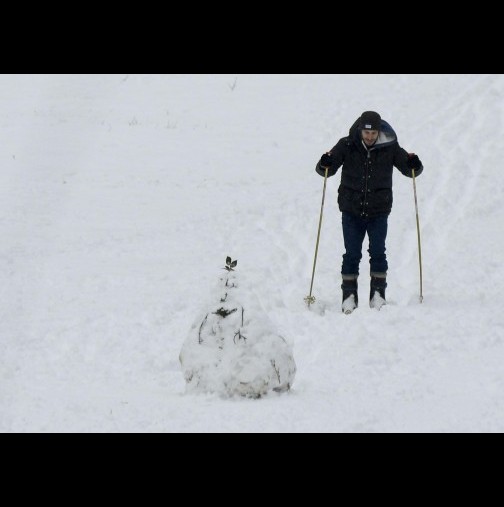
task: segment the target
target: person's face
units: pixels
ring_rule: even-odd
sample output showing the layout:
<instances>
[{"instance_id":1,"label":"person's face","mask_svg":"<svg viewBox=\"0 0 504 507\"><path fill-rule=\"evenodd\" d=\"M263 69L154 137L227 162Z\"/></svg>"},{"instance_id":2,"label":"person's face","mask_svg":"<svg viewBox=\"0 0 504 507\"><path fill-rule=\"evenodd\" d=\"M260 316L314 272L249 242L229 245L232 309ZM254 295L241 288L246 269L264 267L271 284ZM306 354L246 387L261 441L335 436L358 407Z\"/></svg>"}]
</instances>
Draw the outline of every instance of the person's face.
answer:
<instances>
[{"instance_id":1,"label":"person's face","mask_svg":"<svg viewBox=\"0 0 504 507\"><path fill-rule=\"evenodd\" d=\"M379 130L362 130L362 138L364 142L367 146L373 146L377 139L379 134Z\"/></svg>"}]
</instances>

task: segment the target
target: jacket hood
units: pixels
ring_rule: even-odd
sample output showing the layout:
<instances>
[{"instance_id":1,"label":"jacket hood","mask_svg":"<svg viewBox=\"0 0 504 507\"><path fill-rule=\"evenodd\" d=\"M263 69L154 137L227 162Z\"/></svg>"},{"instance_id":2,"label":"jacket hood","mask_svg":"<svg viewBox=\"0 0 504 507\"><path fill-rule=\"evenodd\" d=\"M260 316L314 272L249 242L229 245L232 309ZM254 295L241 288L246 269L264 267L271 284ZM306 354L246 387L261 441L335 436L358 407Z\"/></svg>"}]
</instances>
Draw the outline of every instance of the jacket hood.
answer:
<instances>
[{"instance_id":1,"label":"jacket hood","mask_svg":"<svg viewBox=\"0 0 504 507\"><path fill-rule=\"evenodd\" d=\"M377 141L376 142L371 149L381 148L382 147L389 146L397 142L397 136L394 130L389 123L382 119L381 121L381 125ZM349 131L349 137L356 143L360 144L362 140L361 131L358 126L359 124L359 120L358 118L352 126Z\"/></svg>"}]
</instances>

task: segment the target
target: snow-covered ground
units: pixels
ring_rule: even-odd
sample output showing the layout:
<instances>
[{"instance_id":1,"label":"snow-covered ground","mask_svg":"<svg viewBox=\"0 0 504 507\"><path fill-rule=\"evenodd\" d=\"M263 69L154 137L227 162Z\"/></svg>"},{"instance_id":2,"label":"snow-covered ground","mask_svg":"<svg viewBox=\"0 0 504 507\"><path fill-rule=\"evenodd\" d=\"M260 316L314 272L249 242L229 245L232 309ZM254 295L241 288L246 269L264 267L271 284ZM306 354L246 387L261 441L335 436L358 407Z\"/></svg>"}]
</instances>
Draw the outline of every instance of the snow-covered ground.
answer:
<instances>
[{"instance_id":1,"label":"snow-covered ground","mask_svg":"<svg viewBox=\"0 0 504 507\"><path fill-rule=\"evenodd\" d=\"M0 432L504 432L504 314L501 308L504 286L503 190L501 184L504 75L1 75L0 80ZM361 267L359 309L347 317L340 312L341 222L336 200L340 174L328 180L314 290L317 302L308 310L303 299L309 292L323 181L313 170L318 158L341 138L362 111L375 109L396 129L401 146L418 154L426 168L417 181L422 243L424 303L419 303L418 249L412 181L394 172L394 207L389 221L387 306L378 312L367 307L369 260L365 251ZM206 304L228 255L238 260L237 272L276 328L291 345L298 370L290 393L271 393L261 399L223 398L215 394L187 394L178 354L196 316Z\"/></svg>"}]
</instances>

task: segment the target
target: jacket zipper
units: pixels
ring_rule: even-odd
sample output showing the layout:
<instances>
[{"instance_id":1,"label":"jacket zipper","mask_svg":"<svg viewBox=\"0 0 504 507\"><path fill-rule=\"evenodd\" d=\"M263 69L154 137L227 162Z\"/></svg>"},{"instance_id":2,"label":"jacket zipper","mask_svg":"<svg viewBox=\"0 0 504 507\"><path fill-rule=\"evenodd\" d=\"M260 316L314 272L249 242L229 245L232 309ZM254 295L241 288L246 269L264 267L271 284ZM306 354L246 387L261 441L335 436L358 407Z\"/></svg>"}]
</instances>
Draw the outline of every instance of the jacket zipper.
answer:
<instances>
[{"instance_id":1,"label":"jacket zipper","mask_svg":"<svg viewBox=\"0 0 504 507\"><path fill-rule=\"evenodd\" d=\"M362 215L366 217L367 213L365 213L367 200L368 190L369 171L370 161L370 150L368 150L367 153L367 158L365 166L366 169L365 174L365 181L364 198L362 204Z\"/></svg>"}]
</instances>

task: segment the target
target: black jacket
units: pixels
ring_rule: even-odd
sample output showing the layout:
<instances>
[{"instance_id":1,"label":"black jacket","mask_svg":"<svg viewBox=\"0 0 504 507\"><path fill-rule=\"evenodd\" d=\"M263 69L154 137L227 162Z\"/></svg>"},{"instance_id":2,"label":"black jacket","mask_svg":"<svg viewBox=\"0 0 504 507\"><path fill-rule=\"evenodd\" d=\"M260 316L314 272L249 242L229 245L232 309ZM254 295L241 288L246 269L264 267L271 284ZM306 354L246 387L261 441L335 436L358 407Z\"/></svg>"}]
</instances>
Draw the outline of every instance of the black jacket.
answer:
<instances>
[{"instance_id":1,"label":"black jacket","mask_svg":"<svg viewBox=\"0 0 504 507\"><path fill-rule=\"evenodd\" d=\"M393 201L392 184L393 167L395 166L405 176L412 177L412 172L407 163L409 154L398 144L396 133L386 121L382 120L379 136L374 146L368 149L363 142L357 120L350 129L349 136L340 139L330 152L333 164L328 168L328 177L335 175L340 166L342 167L341 183L338 190L338 202L340 210L366 218L390 213ZM325 168L320 167L320 160L316 167L316 173L325 176ZM415 170L415 177L423 172L423 165Z\"/></svg>"}]
</instances>

